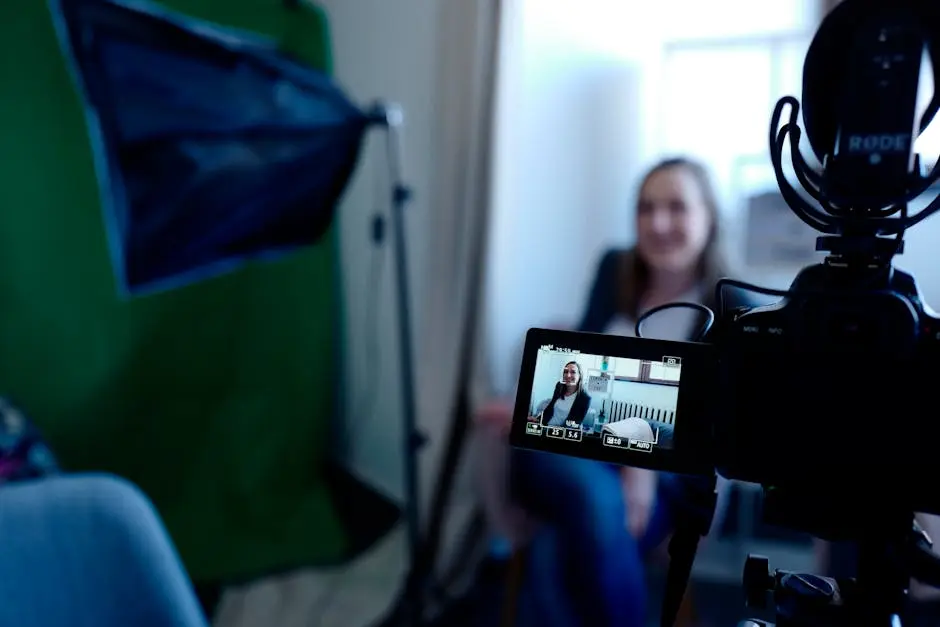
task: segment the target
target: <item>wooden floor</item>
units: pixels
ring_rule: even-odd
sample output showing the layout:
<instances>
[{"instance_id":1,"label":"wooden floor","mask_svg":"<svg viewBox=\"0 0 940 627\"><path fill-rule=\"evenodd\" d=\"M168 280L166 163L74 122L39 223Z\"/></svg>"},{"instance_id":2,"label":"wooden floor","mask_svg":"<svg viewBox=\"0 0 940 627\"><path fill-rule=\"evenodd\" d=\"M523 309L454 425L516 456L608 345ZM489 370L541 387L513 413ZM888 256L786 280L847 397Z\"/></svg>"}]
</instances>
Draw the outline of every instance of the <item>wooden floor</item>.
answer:
<instances>
[{"instance_id":1,"label":"wooden floor","mask_svg":"<svg viewBox=\"0 0 940 627\"><path fill-rule=\"evenodd\" d=\"M218 606L213 624L218 627L367 627L384 615L396 598L407 567L407 551L403 526L399 526L370 551L346 568L332 572L304 570L273 577L226 591ZM734 507L735 528L719 537L705 539L700 546L693 572L696 587L701 588L703 597L714 601L714 611L705 610L729 619L744 611L741 589L741 576L748 552L769 557L771 567L812 573L815 567L811 546L804 542L788 542L760 537L750 516L752 501L747 498L747 489ZM467 490L455 499L453 521L465 520L472 510L474 496ZM457 542L456 531L462 527L459 522L453 526L454 533L444 540L444 553ZM728 604L727 611L720 609Z\"/></svg>"},{"instance_id":2,"label":"wooden floor","mask_svg":"<svg viewBox=\"0 0 940 627\"><path fill-rule=\"evenodd\" d=\"M403 529L397 529L372 552L347 570L333 573L302 571L260 581L250 585L227 591L220 604L214 624L218 627L366 627L382 617L397 595L405 567L406 552ZM813 571L812 555L808 550L769 541L741 543L733 541L716 541L703 544L694 568L695 587L700 591L699 596L710 600L706 613L712 618L719 616L730 618L744 611L741 589L741 574L747 553L759 553L769 556L772 567L804 571Z\"/></svg>"},{"instance_id":3,"label":"wooden floor","mask_svg":"<svg viewBox=\"0 0 940 627\"><path fill-rule=\"evenodd\" d=\"M303 570L261 580L251 584L227 590L217 606L213 623L215 627L365 627L382 618L397 598L408 566L405 528L399 525L372 549L347 567L337 571ZM472 512L474 503L468 498L453 504L451 534L443 539L443 555L459 541L459 532Z\"/></svg>"}]
</instances>

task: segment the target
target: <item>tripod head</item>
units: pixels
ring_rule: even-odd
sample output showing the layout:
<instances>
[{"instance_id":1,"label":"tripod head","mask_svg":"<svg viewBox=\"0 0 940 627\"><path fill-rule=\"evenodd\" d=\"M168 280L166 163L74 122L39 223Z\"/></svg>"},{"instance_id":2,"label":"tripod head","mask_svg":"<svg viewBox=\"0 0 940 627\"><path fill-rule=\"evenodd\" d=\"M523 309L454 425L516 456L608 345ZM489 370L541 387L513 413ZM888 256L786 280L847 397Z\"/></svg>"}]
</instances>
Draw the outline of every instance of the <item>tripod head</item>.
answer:
<instances>
[{"instance_id":1,"label":"tripod head","mask_svg":"<svg viewBox=\"0 0 940 627\"><path fill-rule=\"evenodd\" d=\"M859 552L857 577L837 578L779 570L771 571L769 560L763 556L749 555L744 565L743 584L747 608L766 609L771 596L779 627L857 627L861 625L897 625L906 608L908 583L912 577L930 585L940 585L940 559L931 549L932 541L913 519L913 514L905 515L894 509L875 511L861 499L851 501L821 494L810 500L803 493L797 500L792 493L765 490L764 520L773 524L808 531L822 538L844 540L849 539L857 543ZM763 621L749 619L749 624L768 625Z\"/></svg>"},{"instance_id":2,"label":"tripod head","mask_svg":"<svg viewBox=\"0 0 940 627\"><path fill-rule=\"evenodd\" d=\"M841 493L808 486L804 488L780 490L764 487L762 519L768 524L806 533L825 540L854 542L858 548L858 568L855 578L834 578L815 574L772 569L768 558L760 555L748 555L744 565L742 580L745 606L757 610L772 610L777 618L775 624L754 617L742 622L738 627L898 627L906 609L908 585L912 578L928 585L940 587L940 557L932 551L932 540L899 503L872 503L871 495ZM661 620L662 627L672 626L685 589L699 538L707 532L715 496L706 490L687 493L698 502L686 511L670 543L670 567Z\"/></svg>"}]
</instances>

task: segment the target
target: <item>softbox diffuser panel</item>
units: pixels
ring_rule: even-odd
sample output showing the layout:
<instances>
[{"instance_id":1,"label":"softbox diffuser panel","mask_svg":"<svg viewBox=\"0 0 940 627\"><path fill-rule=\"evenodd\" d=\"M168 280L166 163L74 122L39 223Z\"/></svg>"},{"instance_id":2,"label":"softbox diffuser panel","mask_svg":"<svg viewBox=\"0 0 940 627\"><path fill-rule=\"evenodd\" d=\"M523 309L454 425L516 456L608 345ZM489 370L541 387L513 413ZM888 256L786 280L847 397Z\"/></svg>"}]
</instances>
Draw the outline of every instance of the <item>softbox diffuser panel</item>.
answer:
<instances>
[{"instance_id":1,"label":"softbox diffuser panel","mask_svg":"<svg viewBox=\"0 0 940 627\"><path fill-rule=\"evenodd\" d=\"M123 294L133 295L171 288L225 272L249 260L275 257L316 241L331 223L337 203L356 164L368 118L322 73L287 58L272 41L159 9L156 5L128 0L52 0L60 41L84 98L116 276Z\"/></svg>"}]
</instances>

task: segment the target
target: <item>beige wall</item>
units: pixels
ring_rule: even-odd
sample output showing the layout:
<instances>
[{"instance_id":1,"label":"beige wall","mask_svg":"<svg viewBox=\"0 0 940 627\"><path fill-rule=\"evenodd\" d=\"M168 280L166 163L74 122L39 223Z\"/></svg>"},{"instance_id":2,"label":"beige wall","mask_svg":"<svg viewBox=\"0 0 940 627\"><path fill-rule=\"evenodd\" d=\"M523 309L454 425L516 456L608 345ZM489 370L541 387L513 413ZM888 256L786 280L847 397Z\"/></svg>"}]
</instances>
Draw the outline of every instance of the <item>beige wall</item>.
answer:
<instances>
[{"instance_id":1,"label":"beige wall","mask_svg":"<svg viewBox=\"0 0 940 627\"><path fill-rule=\"evenodd\" d=\"M391 229L386 229L387 239L381 254L382 269L377 298L370 300L370 278L374 260L370 236L372 215L379 209L387 209L388 177L383 133L374 130L368 137L361 161L338 215L341 227L347 346L345 403L347 412L362 413L372 387L376 410L364 428L354 417L348 427L349 437L348 464L361 478L396 497L401 497L401 416L400 375ZM318 0L330 17L336 78L356 102L365 105L377 98L401 104L405 112L404 169L415 194L407 213L407 233L412 281L412 310L418 313L418 304L424 302L426 282L421 281L419 269L426 267L429 233L430 189L434 174L433 128L436 30L438 0ZM366 310L373 302L378 305L378 314Z\"/></svg>"}]
</instances>

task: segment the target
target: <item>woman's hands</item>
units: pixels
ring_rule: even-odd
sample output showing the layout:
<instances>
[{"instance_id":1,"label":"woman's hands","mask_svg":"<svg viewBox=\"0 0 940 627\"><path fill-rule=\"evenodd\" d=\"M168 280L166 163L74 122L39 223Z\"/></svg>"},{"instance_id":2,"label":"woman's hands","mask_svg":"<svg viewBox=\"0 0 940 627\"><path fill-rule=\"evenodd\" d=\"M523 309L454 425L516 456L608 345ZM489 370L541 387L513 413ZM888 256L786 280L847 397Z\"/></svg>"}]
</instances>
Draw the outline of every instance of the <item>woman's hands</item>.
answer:
<instances>
[{"instance_id":1,"label":"woman's hands","mask_svg":"<svg viewBox=\"0 0 940 627\"><path fill-rule=\"evenodd\" d=\"M513 405L511 401L503 399L497 399L484 404L476 411L475 420L478 425L493 429L504 435L508 435L511 426L513 411Z\"/></svg>"},{"instance_id":2,"label":"woman's hands","mask_svg":"<svg viewBox=\"0 0 940 627\"><path fill-rule=\"evenodd\" d=\"M621 471L621 483L626 509L626 518L625 523L627 528L634 537L641 537L645 532L655 504L657 476L654 471L639 468L623 467Z\"/></svg>"}]
</instances>

